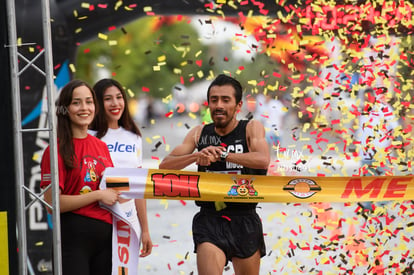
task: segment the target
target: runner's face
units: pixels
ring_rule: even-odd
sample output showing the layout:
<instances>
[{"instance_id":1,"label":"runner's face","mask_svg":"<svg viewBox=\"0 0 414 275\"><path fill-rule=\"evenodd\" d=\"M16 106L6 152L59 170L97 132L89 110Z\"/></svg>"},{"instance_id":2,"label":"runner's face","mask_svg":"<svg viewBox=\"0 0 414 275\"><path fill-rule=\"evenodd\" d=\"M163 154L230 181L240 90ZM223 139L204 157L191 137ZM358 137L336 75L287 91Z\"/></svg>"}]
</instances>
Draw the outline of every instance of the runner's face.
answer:
<instances>
[{"instance_id":1,"label":"runner's face","mask_svg":"<svg viewBox=\"0 0 414 275\"><path fill-rule=\"evenodd\" d=\"M124 111L125 103L124 99L121 92L117 87L113 86L112 86L108 88L107 88L103 95L104 109L106 118L108 122L108 124L114 126L111 128L117 128L118 124L118 121L121 117Z\"/></svg>"},{"instance_id":2,"label":"runner's face","mask_svg":"<svg viewBox=\"0 0 414 275\"><path fill-rule=\"evenodd\" d=\"M236 103L235 94L234 88L230 85L225 85L223 86L212 86L210 90L209 97L208 105L211 113L211 116L216 128L225 128L234 120L236 120L237 113L239 112L241 108L242 102Z\"/></svg>"},{"instance_id":3,"label":"runner's face","mask_svg":"<svg viewBox=\"0 0 414 275\"><path fill-rule=\"evenodd\" d=\"M84 86L81 86L74 89L72 96L72 100L68 108L68 112L70 120L71 120L72 128L79 128L83 129L87 128L92 121L94 117L95 113L95 106L92 94L88 87Z\"/></svg>"}]
</instances>

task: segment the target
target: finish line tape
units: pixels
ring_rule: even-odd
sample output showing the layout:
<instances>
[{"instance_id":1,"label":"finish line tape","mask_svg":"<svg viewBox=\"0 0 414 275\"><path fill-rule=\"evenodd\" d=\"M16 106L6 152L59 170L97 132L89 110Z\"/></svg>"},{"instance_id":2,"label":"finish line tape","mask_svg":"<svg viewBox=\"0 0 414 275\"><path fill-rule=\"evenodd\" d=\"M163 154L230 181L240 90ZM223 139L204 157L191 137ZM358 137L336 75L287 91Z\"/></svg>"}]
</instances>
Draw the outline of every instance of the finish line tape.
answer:
<instances>
[{"instance_id":1,"label":"finish line tape","mask_svg":"<svg viewBox=\"0 0 414 275\"><path fill-rule=\"evenodd\" d=\"M297 202L301 203L314 202L348 202L396 200L401 201L414 199L414 176L406 176L330 177L266 176L252 175L222 174L176 170L166 170L131 168L111 168L105 170L101 184L101 189L110 188L116 188L122 192L121 198L130 199L140 198L149 199L163 199L186 200L239 202Z\"/></svg>"}]
</instances>

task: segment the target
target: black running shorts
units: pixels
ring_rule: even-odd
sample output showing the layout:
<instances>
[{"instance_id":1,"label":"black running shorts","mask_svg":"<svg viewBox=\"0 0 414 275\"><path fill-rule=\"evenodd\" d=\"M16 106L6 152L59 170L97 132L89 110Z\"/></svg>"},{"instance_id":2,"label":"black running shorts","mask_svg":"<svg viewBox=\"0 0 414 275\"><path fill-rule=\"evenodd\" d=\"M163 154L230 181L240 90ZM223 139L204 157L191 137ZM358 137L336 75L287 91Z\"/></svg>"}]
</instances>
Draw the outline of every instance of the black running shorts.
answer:
<instances>
[{"instance_id":1,"label":"black running shorts","mask_svg":"<svg viewBox=\"0 0 414 275\"><path fill-rule=\"evenodd\" d=\"M226 262L231 261L233 257L243 258L247 258L251 256L259 249L262 258L266 253L262 225L260 218L254 209L248 210L226 210L218 211L201 208L200 212L194 216L192 229L193 233L194 246L195 246L194 252L197 252L197 245L206 242L212 243L221 249L226 254Z\"/></svg>"}]
</instances>

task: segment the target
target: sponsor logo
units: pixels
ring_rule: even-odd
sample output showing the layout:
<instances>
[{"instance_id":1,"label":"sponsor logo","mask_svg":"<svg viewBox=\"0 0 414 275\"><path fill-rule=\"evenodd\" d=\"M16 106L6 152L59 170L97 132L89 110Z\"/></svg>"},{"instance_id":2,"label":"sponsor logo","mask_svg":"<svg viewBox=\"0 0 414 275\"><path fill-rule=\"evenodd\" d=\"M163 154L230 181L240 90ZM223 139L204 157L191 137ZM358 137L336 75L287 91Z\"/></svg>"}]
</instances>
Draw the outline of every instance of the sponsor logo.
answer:
<instances>
[{"instance_id":1,"label":"sponsor logo","mask_svg":"<svg viewBox=\"0 0 414 275\"><path fill-rule=\"evenodd\" d=\"M151 179L153 183L154 197L170 197L199 198L200 194L198 186L200 177L199 175L175 174L152 174Z\"/></svg>"},{"instance_id":2,"label":"sponsor logo","mask_svg":"<svg viewBox=\"0 0 414 275\"><path fill-rule=\"evenodd\" d=\"M131 211L133 210L130 210L125 212L126 217L129 217L127 218L131 217L133 212Z\"/></svg>"},{"instance_id":3,"label":"sponsor logo","mask_svg":"<svg viewBox=\"0 0 414 275\"><path fill-rule=\"evenodd\" d=\"M308 171L310 167L309 166L310 159L305 159L303 152L294 149L282 148L278 144L275 150L277 159L276 163L276 167L278 172L301 172Z\"/></svg>"},{"instance_id":4,"label":"sponsor logo","mask_svg":"<svg viewBox=\"0 0 414 275\"><path fill-rule=\"evenodd\" d=\"M130 259L130 255L131 233L131 229L128 224L121 220L120 220L116 222L117 236L117 249L118 259L120 263L120 264L127 265ZM128 274L128 268L123 266L118 266L118 274Z\"/></svg>"},{"instance_id":5,"label":"sponsor logo","mask_svg":"<svg viewBox=\"0 0 414 275\"><path fill-rule=\"evenodd\" d=\"M128 177L107 177L106 180L106 187L115 189L119 191L129 191L130 188L129 179Z\"/></svg>"},{"instance_id":6,"label":"sponsor logo","mask_svg":"<svg viewBox=\"0 0 414 275\"><path fill-rule=\"evenodd\" d=\"M249 179L247 178L237 179L233 177L234 184L231 187L227 194L227 195L232 197L237 196L245 197L248 196L257 196L258 194L253 185L253 182L254 178Z\"/></svg>"},{"instance_id":7,"label":"sponsor logo","mask_svg":"<svg viewBox=\"0 0 414 275\"><path fill-rule=\"evenodd\" d=\"M109 152L136 152L136 147L134 143L134 145L126 144L115 142L115 144L107 144L107 145Z\"/></svg>"},{"instance_id":8,"label":"sponsor logo","mask_svg":"<svg viewBox=\"0 0 414 275\"><path fill-rule=\"evenodd\" d=\"M84 179L84 182L96 182L98 179L96 173L96 166L98 162L95 159L91 160L87 160L86 157L83 161L84 165L86 168Z\"/></svg>"},{"instance_id":9,"label":"sponsor logo","mask_svg":"<svg viewBox=\"0 0 414 275\"><path fill-rule=\"evenodd\" d=\"M221 144L221 138L219 136L215 136L203 135L205 136L201 136L198 143L200 145L214 145L216 146Z\"/></svg>"},{"instance_id":10,"label":"sponsor logo","mask_svg":"<svg viewBox=\"0 0 414 275\"><path fill-rule=\"evenodd\" d=\"M386 177L380 177L372 180L363 186L363 182L362 178L352 178L348 181L342 194L340 198L351 198L354 194L356 198L360 199L364 197L367 197L371 199L379 198L388 199L396 199L403 198L407 190L408 185L411 181L411 177L396 177L389 179ZM364 180L365 183L365 177Z\"/></svg>"},{"instance_id":11,"label":"sponsor logo","mask_svg":"<svg viewBox=\"0 0 414 275\"><path fill-rule=\"evenodd\" d=\"M298 178L298 179L291 180L288 184L283 187L283 190L288 192L297 198L304 199L311 197L319 191L321 191L321 187L316 184L313 180L308 179Z\"/></svg>"}]
</instances>

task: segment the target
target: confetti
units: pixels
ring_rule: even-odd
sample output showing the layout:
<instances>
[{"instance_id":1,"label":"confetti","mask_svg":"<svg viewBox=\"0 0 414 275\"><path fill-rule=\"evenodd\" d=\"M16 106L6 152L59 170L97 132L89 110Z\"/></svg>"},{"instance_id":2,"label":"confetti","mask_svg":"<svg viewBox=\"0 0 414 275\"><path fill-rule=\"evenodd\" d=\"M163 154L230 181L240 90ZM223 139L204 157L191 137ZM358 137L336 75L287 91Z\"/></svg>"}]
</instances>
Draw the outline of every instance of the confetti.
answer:
<instances>
[{"instance_id":1,"label":"confetti","mask_svg":"<svg viewBox=\"0 0 414 275\"><path fill-rule=\"evenodd\" d=\"M144 138L153 156L146 157L159 162L170 149L170 136L172 131L178 131L175 122L180 120L184 132L191 128L188 122L200 118L200 112L190 108L177 109L178 104L189 106L171 94L179 82L184 87L203 81L211 81L219 72L233 75L242 80L246 99L255 99L258 94L274 94L274 98L284 102L284 133L278 146L270 146L275 158L270 165L275 172L297 176L360 176L378 173L405 175L412 173L412 151L414 116L411 110L414 106L412 102L414 56L411 33L402 36L399 30L412 27L412 4L408 1L367 1L363 3L326 3L322 1L294 1L276 0L271 5L280 5L277 10L269 9L267 2L247 1L217 1L203 4L206 17L189 17L178 15L169 18L158 15L140 30L152 30L158 34L139 41L144 47L130 46L119 51L123 55L128 51L128 58L144 61L131 71L140 73L151 72L142 78L126 76L141 85L133 89L139 95L143 94L152 96L162 91L161 102L166 107L148 126L158 129L161 120L168 120L168 134L159 130L158 137ZM414 223L412 202L389 202L369 209L362 204L331 204L327 205L289 204L276 204L259 210L267 209L263 217L266 241L270 252L261 260L265 268L262 274L323 274L327 272L338 274L392 273L407 274L412 270L412 255L409 244L413 241ZM185 23L192 26L213 28L210 40L229 31L231 25L237 27L237 31L228 39L228 51L220 45L215 45L219 50L212 54L211 47L195 47L196 38L188 31L175 33L173 42L167 39L173 24ZM369 97L367 107L363 94L368 86L383 87L387 92L382 100L391 101L391 108L386 108L379 124L371 123L366 127L373 131L370 137L361 140L359 120L373 109L372 104L378 103L378 95ZM132 45L134 30L128 26L119 29L107 26L109 33L101 37L113 50L119 48L129 40ZM185 269L190 264L191 248L183 248L186 253L185 259L166 259L156 267L163 266L166 273L178 273L177 265L188 274L194 273L195 266ZM247 119L270 118L268 113L255 114L258 104L253 100L249 108L241 111L240 116ZM125 5L119 0L114 10L139 8L149 17L155 14L155 6ZM183 226L177 217L164 230L173 241L167 245L181 244L169 229ZM361 150L372 149L372 168L362 164ZM389 146L382 148L376 144L366 149L363 141L377 138L382 142L390 140ZM116 70L105 63L106 68L120 77L127 74L123 62ZM236 39L249 47L241 49L246 60L235 55L239 47L233 44ZM174 81L161 88L160 76L168 72ZM108 4L86 5L82 8L87 10L109 8ZM277 171L284 159L289 159L288 171ZM399 125L381 135L381 129L392 125L395 120ZM86 23L87 15L74 12L75 18ZM95 53L88 48L79 52L89 58ZM174 251L178 248L159 244L160 250ZM165 212L154 217L160 220L172 212ZM208 105L203 100L197 102L201 110ZM226 28L219 28L219 21L230 23ZM166 201L160 204L171 211L171 204ZM179 207L184 208L189 205L180 200ZM267 127L276 131L282 127ZM166 150L158 150L163 143ZM184 235L191 241L190 233ZM231 267L225 269L231 273ZM139 51L139 58L134 58Z\"/></svg>"}]
</instances>

